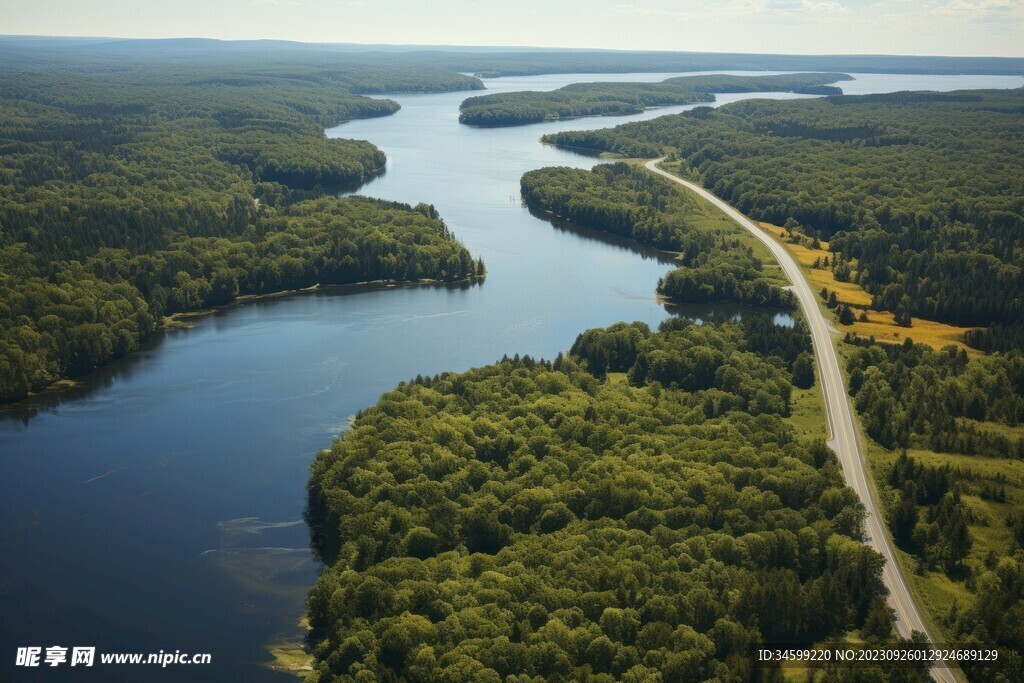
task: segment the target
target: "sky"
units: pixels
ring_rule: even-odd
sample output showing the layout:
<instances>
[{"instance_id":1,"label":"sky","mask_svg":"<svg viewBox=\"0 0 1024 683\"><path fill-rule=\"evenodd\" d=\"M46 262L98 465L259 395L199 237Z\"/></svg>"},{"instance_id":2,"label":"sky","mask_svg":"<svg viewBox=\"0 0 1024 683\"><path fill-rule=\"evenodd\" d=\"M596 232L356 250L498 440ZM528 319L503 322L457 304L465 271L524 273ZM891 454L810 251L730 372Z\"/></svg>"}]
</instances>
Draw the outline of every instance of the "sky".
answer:
<instances>
[{"instance_id":1,"label":"sky","mask_svg":"<svg viewBox=\"0 0 1024 683\"><path fill-rule=\"evenodd\" d=\"M0 0L0 34L142 37L205 37L227 39L280 39L316 42L570 47L805 54L876 53L892 54L1024 56L1024 0L169 0Z\"/></svg>"}]
</instances>

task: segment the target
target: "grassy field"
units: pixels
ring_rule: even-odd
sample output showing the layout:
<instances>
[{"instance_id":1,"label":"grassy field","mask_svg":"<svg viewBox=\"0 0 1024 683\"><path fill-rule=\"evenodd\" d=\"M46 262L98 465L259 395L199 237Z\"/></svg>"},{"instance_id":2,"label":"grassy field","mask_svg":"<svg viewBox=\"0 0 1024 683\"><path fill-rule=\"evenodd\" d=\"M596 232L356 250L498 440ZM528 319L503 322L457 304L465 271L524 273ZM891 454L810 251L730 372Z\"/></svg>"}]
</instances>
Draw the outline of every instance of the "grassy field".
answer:
<instances>
[{"instance_id":1,"label":"grassy field","mask_svg":"<svg viewBox=\"0 0 1024 683\"><path fill-rule=\"evenodd\" d=\"M790 423L801 437L814 437L825 438L829 437L824 400L820 386L816 380L815 385L808 389L793 389L792 396L791 415L785 420Z\"/></svg>"},{"instance_id":2,"label":"grassy field","mask_svg":"<svg viewBox=\"0 0 1024 683\"><path fill-rule=\"evenodd\" d=\"M1008 519L1024 505L1024 461L940 453L908 448L908 455L921 463L934 466L949 465L958 472L957 479L963 487L962 500L970 509L973 520L969 527L973 544L966 564L977 570L973 572L976 576L991 558L1012 554L1015 547ZM896 549L899 561L918 601L939 628L939 638L948 626L948 618L955 603L961 609L975 601L968 576L951 578L942 572L924 570L914 556ZM866 438L869 466L880 495L887 505L893 501L896 494L888 485L888 478L898 453L887 450ZM989 500L981 495L986 486L1005 492L1005 501ZM1014 430L1018 436L1024 436L1024 427Z\"/></svg>"},{"instance_id":3,"label":"grassy field","mask_svg":"<svg viewBox=\"0 0 1024 683\"><path fill-rule=\"evenodd\" d=\"M816 246L806 236L794 242L789 232L781 227L761 222L760 226L783 244L804 268L811 286L816 292L824 288L830 292L835 292L837 300L853 307L859 320L848 326L837 326L842 331L851 331L864 338L873 337L880 342L901 343L908 337L917 343L925 344L937 350L949 345L954 345L976 355L980 352L963 344L964 333L969 329L918 318L912 318L912 327L908 328L897 325L891 312L870 310L872 296L855 283L836 280L831 269L822 266L833 257L825 241ZM866 314L867 320L862 322L859 318L862 311Z\"/></svg>"},{"instance_id":4,"label":"grassy field","mask_svg":"<svg viewBox=\"0 0 1024 683\"><path fill-rule=\"evenodd\" d=\"M802 235L793 235L783 227L761 222L760 226L788 250L803 268L813 290L817 292L823 288L836 294L837 300L854 308L858 319L850 326L836 326L842 331L851 331L864 338L874 337L878 342L901 343L908 337L917 343L925 344L937 350L952 344L975 355L981 353L963 344L964 333L969 329L913 317L911 328L896 325L892 312L869 310L873 297L856 283L837 280L830 268L823 266L833 258L827 242L815 242ZM753 249L764 265L766 277L776 284L784 285L788 283L781 269L762 242L745 230L738 230L734 223L714 207L696 195L691 195L697 202L700 212L692 217L694 224L712 231L731 234ZM682 175L679 162L664 162L662 168L677 175ZM624 159L628 163L639 166L648 161L641 159ZM860 320L861 313L865 314L867 320Z\"/></svg>"}]
</instances>

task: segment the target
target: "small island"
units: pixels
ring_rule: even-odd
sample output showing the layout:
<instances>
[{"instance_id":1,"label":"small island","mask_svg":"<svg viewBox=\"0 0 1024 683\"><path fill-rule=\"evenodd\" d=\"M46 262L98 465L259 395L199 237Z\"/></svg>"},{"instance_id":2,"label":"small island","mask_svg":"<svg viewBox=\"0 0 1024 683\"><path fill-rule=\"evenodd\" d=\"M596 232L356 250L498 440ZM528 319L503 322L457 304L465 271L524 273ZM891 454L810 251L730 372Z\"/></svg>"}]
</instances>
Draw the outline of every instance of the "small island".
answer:
<instances>
[{"instance_id":1,"label":"small island","mask_svg":"<svg viewBox=\"0 0 1024 683\"><path fill-rule=\"evenodd\" d=\"M764 76L741 76L718 74L669 78L659 83L576 83L548 92L528 91L492 94L468 98L460 106L460 123L479 126L512 126L586 116L621 116L639 113L650 107L715 102L715 93L783 92L817 95L841 95L842 89L827 84L854 79L850 75L839 73L802 73Z\"/></svg>"}]
</instances>

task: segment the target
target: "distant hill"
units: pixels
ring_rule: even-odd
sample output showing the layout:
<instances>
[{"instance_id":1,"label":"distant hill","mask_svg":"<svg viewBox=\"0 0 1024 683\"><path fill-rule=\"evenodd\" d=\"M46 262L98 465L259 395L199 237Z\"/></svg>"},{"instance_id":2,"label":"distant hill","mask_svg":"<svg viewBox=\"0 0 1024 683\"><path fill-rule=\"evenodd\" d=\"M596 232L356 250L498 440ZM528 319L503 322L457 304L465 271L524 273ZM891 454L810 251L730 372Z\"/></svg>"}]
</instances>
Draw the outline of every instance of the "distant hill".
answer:
<instances>
[{"instance_id":1,"label":"distant hill","mask_svg":"<svg viewBox=\"0 0 1024 683\"><path fill-rule=\"evenodd\" d=\"M229 41L205 38L139 39L26 36L0 36L0 69L18 68L39 59L52 64L47 55L75 53L99 59L120 60L129 54L135 59L141 55L184 60L222 55L226 57L276 53L282 57L331 55L338 59L362 62L432 66L485 77L566 73L687 72L694 71L815 71L881 73L1024 75L1024 58L875 55L800 55L592 50L516 47L395 45L338 43L308 43L279 40L249 40Z\"/></svg>"}]
</instances>

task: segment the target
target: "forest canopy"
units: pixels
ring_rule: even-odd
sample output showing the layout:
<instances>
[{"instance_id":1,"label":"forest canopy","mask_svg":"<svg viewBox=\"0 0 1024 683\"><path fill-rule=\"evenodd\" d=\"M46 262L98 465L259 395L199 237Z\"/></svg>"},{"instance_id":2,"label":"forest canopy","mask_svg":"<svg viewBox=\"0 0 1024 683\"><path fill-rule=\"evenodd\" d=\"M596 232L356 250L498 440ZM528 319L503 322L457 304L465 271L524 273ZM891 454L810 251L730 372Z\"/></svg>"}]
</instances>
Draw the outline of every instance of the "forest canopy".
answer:
<instances>
[{"instance_id":1,"label":"forest canopy","mask_svg":"<svg viewBox=\"0 0 1024 683\"><path fill-rule=\"evenodd\" d=\"M624 163L597 165L592 171L564 167L546 168L528 172L521 177L521 195L531 208L570 220L584 227L608 232L675 253L678 266L659 281L658 292L678 303L735 303L749 305L783 307L793 307L792 295L764 276L762 263L749 246L741 241L732 222L720 212L661 178Z\"/></svg>"},{"instance_id":2,"label":"forest canopy","mask_svg":"<svg viewBox=\"0 0 1024 683\"><path fill-rule=\"evenodd\" d=\"M1002 647L998 662L963 662L968 680L1019 681L1024 671L1024 642L1021 638L1023 585L1017 577L1024 576L1024 516L1020 515L1021 493L1018 465L1024 454L1024 358L1019 351L977 357L951 345L939 351L908 341L899 345L870 342L850 334L845 340L850 392L866 434L883 449L868 441L869 464L875 476L882 510L894 543L904 553L904 570L916 573L915 593L944 631L946 640L971 645L990 643Z\"/></svg>"},{"instance_id":3,"label":"forest canopy","mask_svg":"<svg viewBox=\"0 0 1024 683\"><path fill-rule=\"evenodd\" d=\"M562 133L545 138L559 145L636 156L678 155L688 172L721 197L752 217L828 239L849 277L873 295L875 308L895 310L903 304L914 316L965 326L995 325L994 330L971 337L973 342L1003 349L1021 342L1020 321L1024 319L1024 130L1024 89L1003 91L914 92L790 101L746 101L595 131Z\"/></svg>"},{"instance_id":4,"label":"forest canopy","mask_svg":"<svg viewBox=\"0 0 1024 683\"><path fill-rule=\"evenodd\" d=\"M0 400L10 400L134 350L162 324L163 315L231 302L238 295L379 279L456 281L483 275L483 266L455 241L431 206L414 207L362 199L336 199L338 191L354 189L383 170L384 154L369 142L326 138L324 128L351 118L387 115L398 109L396 102L354 95L345 88L365 78L382 84L419 82L422 89L447 89L467 82L430 69L332 74L328 71L258 69L236 71L204 63L119 69L97 62L73 74L59 68L0 71L0 244Z\"/></svg>"},{"instance_id":5,"label":"forest canopy","mask_svg":"<svg viewBox=\"0 0 1024 683\"><path fill-rule=\"evenodd\" d=\"M758 349L777 336L807 337L805 330L734 323L701 326L673 318L655 333L641 323L588 332L576 344L587 358L574 354L548 362L519 357L461 374L447 374L403 384L357 416L351 429L313 464L308 517L316 550L327 566L307 600L317 662L310 681L380 680L507 680L507 675L569 680L752 680L748 648L763 642L807 643L862 627L869 638L888 638L892 621L883 599L882 557L859 541L864 511L823 440L799 438L785 421L791 377L782 358ZM628 372L630 383L600 378L609 367L590 367L615 348L614 370Z\"/></svg>"},{"instance_id":6,"label":"forest canopy","mask_svg":"<svg viewBox=\"0 0 1024 683\"><path fill-rule=\"evenodd\" d=\"M1014 439L983 427L980 422L1015 427L1024 423L1024 355L1017 351L972 358L952 345L937 352L924 345L890 345L860 343L848 358L849 388L865 429L872 438L887 448L915 448L993 457L1024 458L1024 439Z\"/></svg>"},{"instance_id":7,"label":"forest canopy","mask_svg":"<svg viewBox=\"0 0 1024 683\"><path fill-rule=\"evenodd\" d=\"M1024 75L1024 58L911 56L905 55L796 55L737 53L577 51L554 51L470 53L438 51L407 53L405 57L418 59L420 64L429 64L464 72L471 72L482 78L560 73L603 73L749 71L881 73L919 74L1005 74Z\"/></svg>"},{"instance_id":8,"label":"forest canopy","mask_svg":"<svg viewBox=\"0 0 1024 683\"><path fill-rule=\"evenodd\" d=\"M482 126L502 126L521 125L549 120L598 115L617 116L638 113L649 107L710 102L715 101L715 93L758 92L790 92L812 94L841 94L842 90L825 84L853 79L844 73L809 73L762 76L739 76L718 74L669 78L659 83L605 82L571 84L552 91L522 91L470 97L460 105L460 123Z\"/></svg>"}]
</instances>

